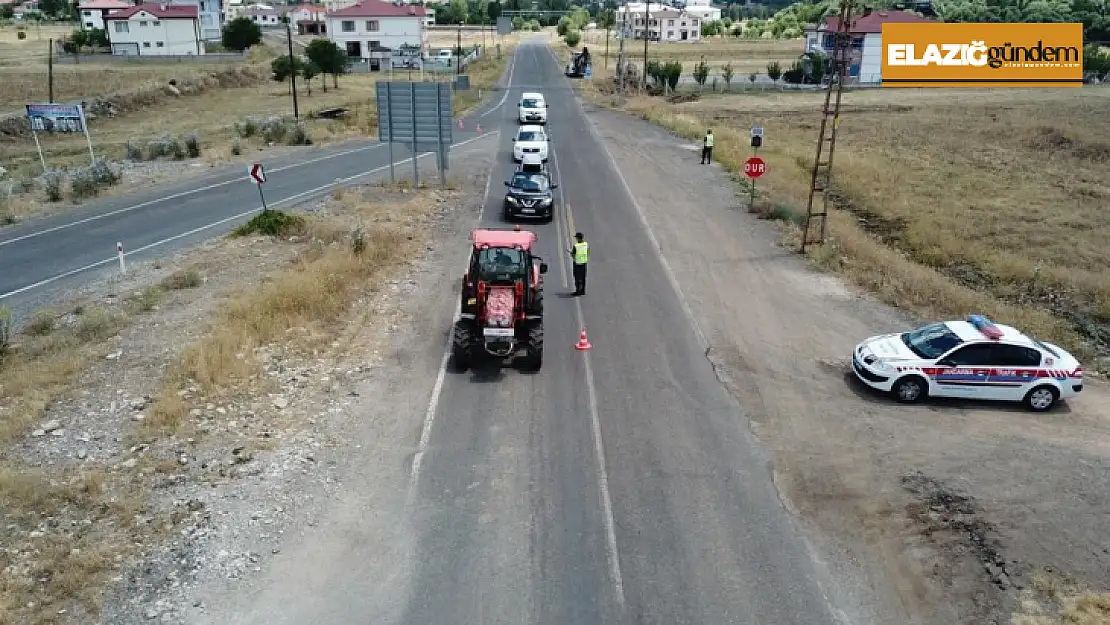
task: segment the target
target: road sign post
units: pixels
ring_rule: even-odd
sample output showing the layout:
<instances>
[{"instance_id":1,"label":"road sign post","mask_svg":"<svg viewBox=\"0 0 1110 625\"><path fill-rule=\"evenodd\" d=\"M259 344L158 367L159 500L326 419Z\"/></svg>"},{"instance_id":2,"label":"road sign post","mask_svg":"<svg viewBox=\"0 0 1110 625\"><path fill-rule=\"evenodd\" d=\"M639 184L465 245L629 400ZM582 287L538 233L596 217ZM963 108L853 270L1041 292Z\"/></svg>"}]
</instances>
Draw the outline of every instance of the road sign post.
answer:
<instances>
[{"instance_id":1,"label":"road sign post","mask_svg":"<svg viewBox=\"0 0 1110 625\"><path fill-rule=\"evenodd\" d=\"M752 127L750 131L750 142L753 152L753 156L745 162L745 174L750 180L750 186L749 209L754 208L755 204L756 190L756 181L766 170L766 166L764 161L758 157L758 151L763 146L764 129L761 127Z\"/></svg>"},{"instance_id":2,"label":"road sign post","mask_svg":"<svg viewBox=\"0 0 1110 625\"><path fill-rule=\"evenodd\" d=\"M757 156L752 156L744 163L744 172L750 181L750 196L749 207L754 207L756 191L756 180L766 172L766 164L764 160Z\"/></svg>"},{"instance_id":3,"label":"road sign post","mask_svg":"<svg viewBox=\"0 0 1110 625\"><path fill-rule=\"evenodd\" d=\"M264 166L260 163L254 163L248 167L248 175L251 181L257 185L262 206L262 212L267 212L268 208L265 201L263 190L263 186L266 181Z\"/></svg>"},{"instance_id":4,"label":"road sign post","mask_svg":"<svg viewBox=\"0 0 1110 625\"><path fill-rule=\"evenodd\" d=\"M379 140L390 144L390 151L394 142L409 146L413 161L413 185L419 185L418 160L422 153L430 152L435 155L442 182L446 187L446 173L449 168L449 150L453 138L452 117L452 92L450 84L440 82L380 81L376 84ZM391 156L391 176L395 177L392 166L393 160Z\"/></svg>"},{"instance_id":5,"label":"road sign post","mask_svg":"<svg viewBox=\"0 0 1110 625\"><path fill-rule=\"evenodd\" d=\"M39 138L39 132L54 133L81 133L85 135L90 155L91 162L95 163L96 158L88 128L83 104L30 104L26 105L26 113L44 171L47 167Z\"/></svg>"}]
</instances>

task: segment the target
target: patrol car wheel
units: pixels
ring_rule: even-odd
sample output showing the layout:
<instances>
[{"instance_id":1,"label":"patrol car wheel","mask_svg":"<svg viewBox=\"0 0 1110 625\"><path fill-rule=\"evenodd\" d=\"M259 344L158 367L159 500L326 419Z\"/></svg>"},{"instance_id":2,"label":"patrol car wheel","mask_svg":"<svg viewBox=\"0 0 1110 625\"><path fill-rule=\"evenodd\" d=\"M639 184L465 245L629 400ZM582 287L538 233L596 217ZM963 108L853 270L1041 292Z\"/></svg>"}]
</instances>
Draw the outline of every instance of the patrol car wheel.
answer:
<instances>
[{"instance_id":1,"label":"patrol car wheel","mask_svg":"<svg viewBox=\"0 0 1110 625\"><path fill-rule=\"evenodd\" d=\"M916 403L924 399L927 395L928 386L925 380L917 376L908 376L897 381L891 390L891 394L895 400L901 403Z\"/></svg>"},{"instance_id":2,"label":"patrol car wheel","mask_svg":"<svg viewBox=\"0 0 1110 625\"><path fill-rule=\"evenodd\" d=\"M1043 385L1034 388L1029 391L1024 398L1023 403L1030 409L1034 411L1041 412L1051 409L1056 403L1060 394L1057 389L1048 385Z\"/></svg>"}]
</instances>

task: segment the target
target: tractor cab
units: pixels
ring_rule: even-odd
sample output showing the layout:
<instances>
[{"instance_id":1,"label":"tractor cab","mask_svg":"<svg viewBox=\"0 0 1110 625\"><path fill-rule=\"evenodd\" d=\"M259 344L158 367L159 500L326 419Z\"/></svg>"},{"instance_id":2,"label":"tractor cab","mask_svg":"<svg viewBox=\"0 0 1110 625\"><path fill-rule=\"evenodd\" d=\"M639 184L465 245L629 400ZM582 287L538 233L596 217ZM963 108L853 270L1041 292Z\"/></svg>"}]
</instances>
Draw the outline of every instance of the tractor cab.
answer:
<instances>
[{"instance_id":1,"label":"tractor cab","mask_svg":"<svg viewBox=\"0 0 1110 625\"><path fill-rule=\"evenodd\" d=\"M475 271L478 281L487 283L493 286L512 285L518 281L528 281L526 254L522 249L483 246L477 250L474 256Z\"/></svg>"}]
</instances>

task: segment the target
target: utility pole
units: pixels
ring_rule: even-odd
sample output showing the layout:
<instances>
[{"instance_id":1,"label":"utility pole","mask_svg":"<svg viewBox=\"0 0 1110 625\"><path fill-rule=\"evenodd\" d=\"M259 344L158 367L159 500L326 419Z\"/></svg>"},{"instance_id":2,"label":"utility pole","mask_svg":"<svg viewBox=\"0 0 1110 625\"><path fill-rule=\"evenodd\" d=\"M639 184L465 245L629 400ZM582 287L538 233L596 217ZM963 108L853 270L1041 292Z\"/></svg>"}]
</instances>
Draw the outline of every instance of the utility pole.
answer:
<instances>
[{"instance_id":1,"label":"utility pole","mask_svg":"<svg viewBox=\"0 0 1110 625\"><path fill-rule=\"evenodd\" d=\"M291 30L291 19L286 15L285 20L287 31L287 39L289 59L291 75L291 89L293 105L294 118L299 120L299 113L296 84L297 69L295 63L296 61L293 55L293 50Z\"/></svg>"},{"instance_id":2,"label":"utility pole","mask_svg":"<svg viewBox=\"0 0 1110 625\"><path fill-rule=\"evenodd\" d=\"M53 68L53 60L54 50L53 39L48 39L48 93L49 103L54 103L54 91Z\"/></svg>"},{"instance_id":3,"label":"utility pole","mask_svg":"<svg viewBox=\"0 0 1110 625\"><path fill-rule=\"evenodd\" d=\"M457 32L457 44L455 52L456 60L456 78L461 72L461 59L462 55L461 36L463 20L460 20Z\"/></svg>"},{"instance_id":4,"label":"utility pole","mask_svg":"<svg viewBox=\"0 0 1110 625\"><path fill-rule=\"evenodd\" d=\"M626 73L624 54L625 28L627 24L629 15L627 11L622 10L621 12L625 18L622 24L618 25L619 46L618 53L617 69L618 81L618 98L623 97L624 77ZM626 8L622 5L622 9Z\"/></svg>"},{"instance_id":5,"label":"utility pole","mask_svg":"<svg viewBox=\"0 0 1110 625\"><path fill-rule=\"evenodd\" d=\"M645 6L644 45L644 58L642 72L642 81L643 87L646 91L648 85L647 80L648 50L650 35L650 29L649 25L650 21L650 0L645 0Z\"/></svg>"}]
</instances>

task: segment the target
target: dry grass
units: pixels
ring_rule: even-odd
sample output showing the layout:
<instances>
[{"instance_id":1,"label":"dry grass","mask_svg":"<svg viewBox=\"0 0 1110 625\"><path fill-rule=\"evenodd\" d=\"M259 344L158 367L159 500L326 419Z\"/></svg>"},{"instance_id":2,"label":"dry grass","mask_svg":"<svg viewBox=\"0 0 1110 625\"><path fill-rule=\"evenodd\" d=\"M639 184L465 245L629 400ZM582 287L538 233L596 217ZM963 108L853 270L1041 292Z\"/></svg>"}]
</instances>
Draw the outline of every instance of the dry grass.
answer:
<instances>
[{"instance_id":1,"label":"dry grass","mask_svg":"<svg viewBox=\"0 0 1110 625\"><path fill-rule=\"evenodd\" d=\"M69 315L61 320L44 311L34 318L29 334L25 334L14 351L0 362L0 408L4 417L0 422L0 448L23 435L40 419L46 407L57 397L71 388L76 378L96 358L105 352L104 341L118 332L127 321L121 314L101 309L90 309L79 315Z\"/></svg>"},{"instance_id":2,"label":"dry grass","mask_svg":"<svg viewBox=\"0 0 1110 625\"><path fill-rule=\"evenodd\" d=\"M1092 593L1075 582L1054 572L1040 571L1033 576L1031 589L1026 592L1021 604L1021 612L1013 616L1011 625L1110 625L1110 593Z\"/></svg>"},{"instance_id":3,"label":"dry grass","mask_svg":"<svg viewBox=\"0 0 1110 625\"><path fill-rule=\"evenodd\" d=\"M495 31L482 31L464 30L461 34L461 44L464 48L476 45L486 45L492 53L497 43L501 43L504 51L505 47L518 45L522 37L528 33L515 32L505 36L498 36ZM452 48L458 45L458 35L456 31L435 30L429 31L427 43L430 48Z\"/></svg>"},{"instance_id":4,"label":"dry grass","mask_svg":"<svg viewBox=\"0 0 1110 625\"><path fill-rule=\"evenodd\" d=\"M109 488L110 483L121 478L96 469L81 471L49 472L0 463L0 498L5 504L1 513L5 528L0 535L10 550L0 554L0 622L33 625L46 625L59 622L59 614L92 614L99 608L103 590L102 583L137 546L133 543L134 517L144 509L128 489ZM83 522L71 524L50 523L50 519L71 518L76 512ZM29 562L16 556L33 554Z\"/></svg>"},{"instance_id":5,"label":"dry grass","mask_svg":"<svg viewBox=\"0 0 1110 625\"><path fill-rule=\"evenodd\" d=\"M313 347L329 342L343 330L339 321L345 317L356 299L374 288L380 278L424 243L418 227L434 208L430 198L419 192L403 203L369 203L359 191L336 190L331 196L345 218L318 218L306 221L300 234L313 241L289 268L272 277L252 291L233 296L215 314L203 339L187 348L169 374L165 386L141 427L147 432L178 431L186 425L189 406L181 399L181 389L197 384L206 396L243 392L259 372L256 349L276 343ZM362 224L362 250L354 252L354 224Z\"/></svg>"},{"instance_id":6,"label":"dry grass","mask_svg":"<svg viewBox=\"0 0 1110 625\"><path fill-rule=\"evenodd\" d=\"M836 205L830 219L831 245L814 252L815 259L879 294L886 301L935 318L980 311L1091 357L1110 348L1110 259L1103 244L1110 233L1110 185L1103 176L1110 156L1110 130L1101 120L1110 98L1106 89L1062 90L886 90L861 90L845 94L834 176ZM788 239L792 244L805 209L823 94L771 91L759 94L704 97L699 101L673 105L655 97L627 100L624 108L693 140L712 127L718 140L715 155L734 172L751 154L746 129L759 125L767 134L761 154L770 170L759 182L760 212L789 221ZM593 85L583 85L584 94L606 105L612 102Z\"/></svg>"},{"instance_id":7,"label":"dry grass","mask_svg":"<svg viewBox=\"0 0 1110 625\"><path fill-rule=\"evenodd\" d=\"M648 59L663 62L678 61L683 63L684 73L692 73L695 65L703 56L711 69L711 76L718 76L721 66L731 62L734 72L733 83L747 79L747 75L753 72L764 74L768 63L777 60L785 69L803 53L804 40L754 40L714 37L698 42L648 43ZM619 42L612 32L606 56L604 31L588 31L582 43L589 48L594 61L595 70L613 68L618 57ZM644 50L643 41L625 40L625 55L638 67L642 65Z\"/></svg>"}]
</instances>

